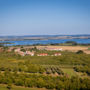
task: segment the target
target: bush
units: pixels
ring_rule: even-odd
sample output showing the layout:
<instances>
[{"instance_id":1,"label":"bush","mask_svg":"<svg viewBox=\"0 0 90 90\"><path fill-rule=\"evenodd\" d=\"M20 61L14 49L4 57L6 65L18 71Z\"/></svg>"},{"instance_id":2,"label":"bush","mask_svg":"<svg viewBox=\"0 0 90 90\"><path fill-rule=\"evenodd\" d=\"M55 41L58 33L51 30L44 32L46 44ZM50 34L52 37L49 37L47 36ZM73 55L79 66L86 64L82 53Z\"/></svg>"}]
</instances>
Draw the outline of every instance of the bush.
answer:
<instances>
[{"instance_id":1,"label":"bush","mask_svg":"<svg viewBox=\"0 0 90 90\"><path fill-rule=\"evenodd\" d=\"M11 90L12 89L12 85L10 84L8 84L7 87L8 90Z\"/></svg>"},{"instance_id":2,"label":"bush","mask_svg":"<svg viewBox=\"0 0 90 90\"><path fill-rule=\"evenodd\" d=\"M80 50L75 53L79 54L81 54L85 53L81 50Z\"/></svg>"}]
</instances>

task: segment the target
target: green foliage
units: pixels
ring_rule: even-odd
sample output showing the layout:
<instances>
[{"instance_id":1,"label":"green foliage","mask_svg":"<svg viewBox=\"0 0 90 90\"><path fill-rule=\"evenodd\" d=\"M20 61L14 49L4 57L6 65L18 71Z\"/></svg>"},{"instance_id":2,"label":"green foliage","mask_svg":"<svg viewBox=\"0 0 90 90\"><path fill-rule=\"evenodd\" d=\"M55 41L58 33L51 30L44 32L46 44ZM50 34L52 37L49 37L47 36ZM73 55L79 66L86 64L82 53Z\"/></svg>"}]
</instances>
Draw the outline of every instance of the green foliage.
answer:
<instances>
[{"instance_id":1,"label":"green foliage","mask_svg":"<svg viewBox=\"0 0 90 90\"><path fill-rule=\"evenodd\" d=\"M71 77L67 77L61 68L71 68L72 71L73 67L76 72L88 73L86 74L90 75L90 55L84 54L85 53L78 54L70 52L60 52L63 54L60 56L56 56L58 57L52 56L44 56L46 57L40 56L42 57L34 56L25 56L23 57L18 55L13 52L1 52L0 55L0 84L7 84L7 85L11 84L19 86L32 87L45 88L49 89L66 90L89 90L90 88L90 84L89 86L90 80L90 78L83 78ZM57 76L55 76L56 72L57 74ZM41 51L37 51L38 53ZM54 76L50 76L53 74ZM54 52L49 52L52 53ZM45 52L47 52L46 50ZM70 72L72 72L71 70ZM45 76L44 74L45 72Z\"/></svg>"},{"instance_id":2,"label":"green foliage","mask_svg":"<svg viewBox=\"0 0 90 90\"><path fill-rule=\"evenodd\" d=\"M10 84L8 84L7 87L8 90L11 90L12 89L12 85Z\"/></svg>"},{"instance_id":3,"label":"green foliage","mask_svg":"<svg viewBox=\"0 0 90 90\"><path fill-rule=\"evenodd\" d=\"M81 54L85 53L81 50L80 50L75 53L79 54Z\"/></svg>"},{"instance_id":4,"label":"green foliage","mask_svg":"<svg viewBox=\"0 0 90 90\"><path fill-rule=\"evenodd\" d=\"M3 73L4 74L0 73L0 83L5 84L9 82L5 79L8 77L11 81L12 79L12 84L19 86L31 87L35 87L42 88L44 87L48 89L52 89L56 88L58 90L74 90L72 89L77 90L89 90L90 88L89 83L90 85L90 79L86 78L88 79L84 79L82 78L83 79L76 77L68 78L64 76L64 77L59 76L57 77L47 76L38 74L34 74L20 73L16 73L18 74L12 73L13 72L7 74L7 72ZM10 90L12 88L11 85L10 83L10 85L8 84L7 88Z\"/></svg>"},{"instance_id":5,"label":"green foliage","mask_svg":"<svg viewBox=\"0 0 90 90\"><path fill-rule=\"evenodd\" d=\"M51 74L54 73L52 74L58 73L56 74L63 75L64 74L60 67L58 66L48 66L44 68L46 69L45 70L47 74Z\"/></svg>"},{"instance_id":6,"label":"green foliage","mask_svg":"<svg viewBox=\"0 0 90 90\"><path fill-rule=\"evenodd\" d=\"M22 48L21 51L26 52L26 50Z\"/></svg>"},{"instance_id":7,"label":"green foliage","mask_svg":"<svg viewBox=\"0 0 90 90\"><path fill-rule=\"evenodd\" d=\"M89 76L90 74L90 67L88 66L76 66L78 67L74 67L74 70L78 72L83 72L84 74L84 72L88 74Z\"/></svg>"},{"instance_id":8,"label":"green foliage","mask_svg":"<svg viewBox=\"0 0 90 90\"><path fill-rule=\"evenodd\" d=\"M63 90L65 87L63 82L61 81L59 81L56 86L56 90Z\"/></svg>"},{"instance_id":9,"label":"green foliage","mask_svg":"<svg viewBox=\"0 0 90 90\"><path fill-rule=\"evenodd\" d=\"M34 48L31 48L30 51L38 51L37 47L34 46Z\"/></svg>"}]
</instances>

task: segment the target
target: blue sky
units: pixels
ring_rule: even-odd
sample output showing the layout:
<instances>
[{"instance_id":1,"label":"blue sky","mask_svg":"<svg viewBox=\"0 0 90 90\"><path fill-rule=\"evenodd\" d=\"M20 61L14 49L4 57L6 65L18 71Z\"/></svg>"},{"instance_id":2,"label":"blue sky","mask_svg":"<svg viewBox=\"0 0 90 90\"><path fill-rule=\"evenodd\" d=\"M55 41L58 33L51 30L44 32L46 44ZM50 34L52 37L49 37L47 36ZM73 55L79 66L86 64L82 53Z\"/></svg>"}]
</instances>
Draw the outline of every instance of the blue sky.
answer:
<instances>
[{"instance_id":1,"label":"blue sky","mask_svg":"<svg viewBox=\"0 0 90 90\"><path fill-rule=\"evenodd\" d=\"M60 34L90 34L90 0L0 0L0 35L46 35L51 34L49 35Z\"/></svg>"}]
</instances>

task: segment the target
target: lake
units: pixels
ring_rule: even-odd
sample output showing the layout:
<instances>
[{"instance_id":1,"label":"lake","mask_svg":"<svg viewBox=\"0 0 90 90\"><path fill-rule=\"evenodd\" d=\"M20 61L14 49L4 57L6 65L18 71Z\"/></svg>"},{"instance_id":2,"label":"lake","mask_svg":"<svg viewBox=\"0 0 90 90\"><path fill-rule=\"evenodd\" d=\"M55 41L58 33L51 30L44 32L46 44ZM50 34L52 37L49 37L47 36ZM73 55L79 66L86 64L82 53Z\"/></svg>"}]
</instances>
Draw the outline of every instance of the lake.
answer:
<instances>
[{"instance_id":1,"label":"lake","mask_svg":"<svg viewBox=\"0 0 90 90\"><path fill-rule=\"evenodd\" d=\"M0 43L3 43L8 42L13 44L7 44L4 46L8 46L19 45L28 45L41 44L50 44L63 43L67 41L74 41L78 43L85 44L90 44L90 39L58 39L54 40L30 40L16 41L0 41Z\"/></svg>"}]
</instances>

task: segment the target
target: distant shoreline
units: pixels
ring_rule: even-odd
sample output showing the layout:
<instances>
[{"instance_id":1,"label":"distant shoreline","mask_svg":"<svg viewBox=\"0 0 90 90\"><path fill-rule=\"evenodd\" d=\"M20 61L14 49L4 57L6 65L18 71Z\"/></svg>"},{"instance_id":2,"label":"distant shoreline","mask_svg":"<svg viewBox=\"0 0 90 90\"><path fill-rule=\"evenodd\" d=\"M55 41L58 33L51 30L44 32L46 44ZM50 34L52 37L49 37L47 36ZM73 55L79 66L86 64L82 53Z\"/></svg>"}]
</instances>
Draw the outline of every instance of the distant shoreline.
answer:
<instances>
[{"instance_id":1,"label":"distant shoreline","mask_svg":"<svg viewBox=\"0 0 90 90\"><path fill-rule=\"evenodd\" d=\"M26 36L0 36L0 41L16 41L29 40L52 40L65 39L90 39L90 35L28 35Z\"/></svg>"}]
</instances>

